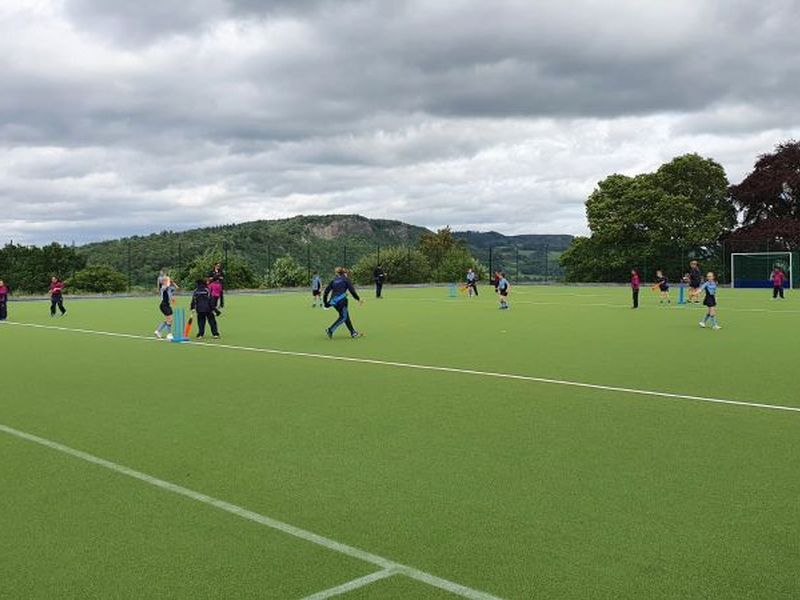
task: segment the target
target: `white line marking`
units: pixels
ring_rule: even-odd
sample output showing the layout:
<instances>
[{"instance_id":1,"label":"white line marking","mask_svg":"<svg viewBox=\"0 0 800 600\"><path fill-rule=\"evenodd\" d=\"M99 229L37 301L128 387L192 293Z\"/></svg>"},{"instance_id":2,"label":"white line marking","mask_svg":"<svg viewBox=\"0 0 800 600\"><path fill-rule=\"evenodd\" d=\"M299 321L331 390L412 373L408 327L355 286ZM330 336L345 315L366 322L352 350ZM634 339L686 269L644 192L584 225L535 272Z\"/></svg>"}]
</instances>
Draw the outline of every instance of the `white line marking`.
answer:
<instances>
[{"instance_id":1,"label":"white line marking","mask_svg":"<svg viewBox=\"0 0 800 600\"><path fill-rule=\"evenodd\" d=\"M778 314L798 314L800 310L788 309L744 308L725 306L724 312L748 312ZM568 304L570 308L599 307L630 310L630 305L624 301L617 303L601 303L597 302L587 303L576 302ZM452 305L471 306L469 301L460 302L454 298L412 298L403 300L406 302L448 303ZM552 306L566 306L563 302L550 302L544 301L522 300L512 296L509 302L513 305ZM690 304L681 305L675 304L665 306L653 304L647 304L643 302L641 308L649 308L661 310L669 310L673 308L680 310L698 310L706 308L701 304L697 304L697 309L692 309ZM522 297L531 297L526 295ZM547 298L552 297L544 295Z\"/></svg>"},{"instance_id":2,"label":"white line marking","mask_svg":"<svg viewBox=\"0 0 800 600\"><path fill-rule=\"evenodd\" d=\"M500 600L498 597L433 575L377 555L252 511L239 506L158 478L51 440L18 430L0 423L0 432L31 442L146 483L153 486L213 507L234 515L331 550L381 567L381 573L401 574L471 600Z\"/></svg>"},{"instance_id":3,"label":"white line marking","mask_svg":"<svg viewBox=\"0 0 800 600\"><path fill-rule=\"evenodd\" d=\"M290 351L215 343L193 341L185 345L192 347L215 348L293 357L298 357L418 370L478 376L530 382L653 397L763 409L768 410L794 412L800 413L800 407L733 400L676 393L622 387L507 373L475 370L470 369L409 363L363 358L294 351ZM25 323L6 321L5 325L97 335L158 342L156 338L147 336Z\"/></svg>"},{"instance_id":4,"label":"white line marking","mask_svg":"<svg viewBox=\"0 0 800 600\"><path fill-rule=\"evenodd\" d=\"M306 597L302 600L325 600L366 586L378 581L397 575L399 572L392 570L382 570L360 578L347 582L343 584L314 594Z\"/></svg>"}]
</instances>

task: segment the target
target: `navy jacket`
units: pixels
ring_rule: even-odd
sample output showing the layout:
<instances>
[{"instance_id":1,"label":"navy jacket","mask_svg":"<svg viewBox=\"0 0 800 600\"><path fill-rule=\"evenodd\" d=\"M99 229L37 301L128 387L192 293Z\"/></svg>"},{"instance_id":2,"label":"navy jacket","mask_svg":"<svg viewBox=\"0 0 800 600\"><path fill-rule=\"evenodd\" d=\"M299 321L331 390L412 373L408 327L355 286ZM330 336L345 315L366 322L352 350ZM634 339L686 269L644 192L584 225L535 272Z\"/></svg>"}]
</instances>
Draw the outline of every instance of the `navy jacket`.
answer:
<instances>
[{"instance_id":1,"label":"navy jacket","mask_svg":"<svg viewBox=\"0 0 800 600\"><path fill-rule=\"evenodd\" d=\"M325 306L337 306L341 301L346 301L348 292L357 300L361 300L350 280L344 276L338 276L327 285L323 295L323 302Z\"/></svg>"},{"instance_id":2,"label":"navy jacket","mask_svg":"<svg viewBox=\"0 0 800 600\"><path fill-rule=\"evenodd\" d=\"M210 292L206 286L196 288L193 293L191 303L191 309L195 310L199 313L211 313L213 309L212 300Z\"/></svg>"}]
</instances>

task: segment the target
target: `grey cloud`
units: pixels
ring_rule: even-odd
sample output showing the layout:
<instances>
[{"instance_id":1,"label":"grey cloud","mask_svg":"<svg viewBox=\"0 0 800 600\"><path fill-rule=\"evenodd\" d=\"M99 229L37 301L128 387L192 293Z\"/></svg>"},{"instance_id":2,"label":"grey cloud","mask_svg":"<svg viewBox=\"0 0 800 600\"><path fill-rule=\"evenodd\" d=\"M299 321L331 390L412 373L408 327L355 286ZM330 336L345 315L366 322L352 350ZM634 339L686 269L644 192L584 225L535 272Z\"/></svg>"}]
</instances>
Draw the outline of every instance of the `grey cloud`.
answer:
<instances>
[{"instance_id":1,"label":"grey cloud","mask_svg":"<svg viewBox=\"0 0 800 600\"><path fill-rule=\"evenodd\" d=\"M177 211L186 226L226 220L286 216L299 212L355 212L408 219L426 225L488 226L513 232L581 232L585 227L582 202L598 179L613 171L644 171L677 154L696 150L721 159L734 180L779 139L797 134L796 98L800 92L800 41L794 32L792 0L647 3L575 1L569 4L518 0L438 2L196 0L128 3L68 0L38 13L22 8L0 21L0 79L0 200L13 218L0 223L6 230L35 239L62 230L88 237L124 231L159 229Z\"/></svg>"}]
</instances>

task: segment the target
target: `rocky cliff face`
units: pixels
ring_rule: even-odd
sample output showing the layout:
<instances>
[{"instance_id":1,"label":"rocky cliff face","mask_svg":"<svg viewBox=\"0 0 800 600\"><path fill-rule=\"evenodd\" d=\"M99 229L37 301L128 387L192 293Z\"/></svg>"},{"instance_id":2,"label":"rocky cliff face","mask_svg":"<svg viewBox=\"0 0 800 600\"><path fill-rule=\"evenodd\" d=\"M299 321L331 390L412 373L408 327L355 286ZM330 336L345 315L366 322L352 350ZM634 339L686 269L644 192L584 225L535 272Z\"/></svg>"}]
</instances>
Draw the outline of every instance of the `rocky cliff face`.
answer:
<instances>
[{"instance_id":1,"label":"rocky cliff face","mask_svg":"<svg viewBox=\"0 0 800 600\"><path fill-rule=\"evenodd\" d=\"M374 230L371 224L368 220L351 217L341 217L328 223L309 223L306 228L307 232L312 236L327 240L332 240L340 237L354 235L363 235L370 236L374 234Z\"/></svg>"}]
</instances>

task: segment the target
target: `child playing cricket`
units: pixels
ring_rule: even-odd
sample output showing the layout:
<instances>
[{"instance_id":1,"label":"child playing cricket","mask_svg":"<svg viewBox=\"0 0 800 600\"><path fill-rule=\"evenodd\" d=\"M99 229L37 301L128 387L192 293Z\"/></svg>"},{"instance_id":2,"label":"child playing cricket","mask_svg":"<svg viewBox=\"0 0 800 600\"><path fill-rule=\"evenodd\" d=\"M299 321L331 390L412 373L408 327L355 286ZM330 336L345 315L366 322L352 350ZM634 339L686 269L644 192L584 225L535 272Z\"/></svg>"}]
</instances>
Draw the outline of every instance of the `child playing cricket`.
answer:
<instances>
[{"instance_id":1,"label":"child playing cricket","mask_svg":"<svg viewBox=\"0 0 800 600\"><path fill-rule=\"evenodd\" d=\"M475 296L476 298L478 295L477 280L477 276L475 272L472 268L469 268L466 277L466 285L469 297Z\"/></svg>"},{"instance_id":2,"label":"child playing cricket","mask_svg":"<svg viewBox=\"0 0 800 600\"><path fill-rule=\"evenodd\" d=\"M207 287L211 296L212 304L212 310L215 316L218 317L222 314L219 308L223 293L223 289L221 281L214 279L210 279Z\"/></svg>"},{"instance_id":3,"label":"child playing cricket","mask_svg":"<svg viewBox=\"0 0 800 600\"><path fill-rule=\"evenodd\" d=\"M322 282L319 274L315 272L311 280L312 303L312 307L322 306L322 300L321 296L322 288Z\"/></svg>"},{"instance_id":4,"label":"child playing cricket","mask_svg":"<svg viewBox=\"0 0 800 600\"><path fill-rule=\"evenodd\" d=\"M505 310L509 308L508 301L508 296L510 289L510 284L506 277L505 272L500 272L498 281L497 286L498 293L500 297L500 304L499 308L502 310Z\"/></svg>"},{"instance_id":5,"label":"child playing cricket","mask_svg":"<svg viewBox=\"0 0 800 600\"><path fill-rule=\"evenodd\" d=\"M197 313L198 329L197 338L204 338L207 321L209 325L214 339L220 338L216 318L214 311L214 305L212 296L206 281L199 278L196 282L196 287L193 293L190 308Z\"/></svg>"},{"instance_id":6,"label":"child playing cricket","mask_svg":"<svg viewBox=\"0 0 800 600\"><path fill-rule=\"evenodd\" d=\"M9 293L9 289L6 285L4 281L0 279L0 321L7 320L7 306Z\"/></svg>"},{"instance_id":7,"label":"child playing cricket","mask_svg":"<svg viewBox=\"0 0 800 600\"><path fill-rule=\"evenodd\" d=\"M224 286L225 273L223 269L222 263L218 262L213 265L213 267L208 276L212 281L218 282L220 286ZM224 308L224 289L219 298L219 303L218 305L220 309Z\"/></svg>"},{"instance_id":8,"label":"child playing cricket","mask_svg":"<svg viewBox=\"0 0 800 600\"><path fill-rule=\"evenodd\" d=\"M692 260L690 263L690 271L688 274L688 282L689 288L688 301L691 303L699 303L701 291L700 290L702 282L702 274L697 260Z\"/></svg>"},{"instance_id":9,"label":"child playing cricket","mask_svg":"<svg viewBox=\"0 0 800 600\"><path fill-rule=\"evenodd\" d=\"M670 294L669 292L670 288L668 280L661 270L656 270L656 282L653 288L659 290L660 294L660 304L664 304L664 302L671 304Z\"/></svg>"},{"instance_id":10,"label":"child playing cricket","mask_svg":"<svg viewBox=\"0 0 800 600\"><path fill-rule=\"evenodd\" d=\"M176 302L175 298L175 294L177 290L177 285L172 281L170 277L165 275L162 279L159 292L160 300L159 309L164 317L164 321L160 324L154 332L155 336L160 339L163 337L162 332L166 331L167 335L171 334L173 319L173 306Z\"/></svg>"},{"instance_id":11,"label":"child playing cricket","mask_svg":"<svg viewBox=\"0 0 800 600\"><path fill-rule=\"evenodd\" d=\"M61 316L65 316L66 312L63 301L64 282L56 276L52 276L49 288L49 292L51 304L50 309L50 317L56 317L56 306L59 309Z\"/></svg>"},{"instance_id":12,"label":"child playing cricket","mask_svg":"<svg viewBox=\"0 0 800 600\"><path fill-rule=\"evenodd\" d=\"M776 266L773 270L770 278L772 282L773 286L773 299L784 299L784 284L785 276L781 268Z\"/></svg>"},{"instance_id":13,"label":"child playing cricket","mask_svg":"<svg viewBox=\"0 0 800 600\"><path fill-rule=\"evenodd\" d=\"M718 286L714 272L709 272L706 277L706 281L699 287L700 291L705 291L705 295L703 303L707 308L707 313L703 321L699 323L700 327L706 328L706 323L710 321L713 329L717 330L721 329L716 317L717 311L717 307L716 294Z\"/></svg>"},{"instance_id":14,"label":"child playing cricket","mask_svg":"<svg viewBox=\"0 0 800 600\"><path fill-rule=\"evenodd\" d=\"M631 278L632 300L633 305L632 306L633 309L637 309L639 305L640 278L638 273L635 269L631 271Z\"/></svg>"}]
</instances>

